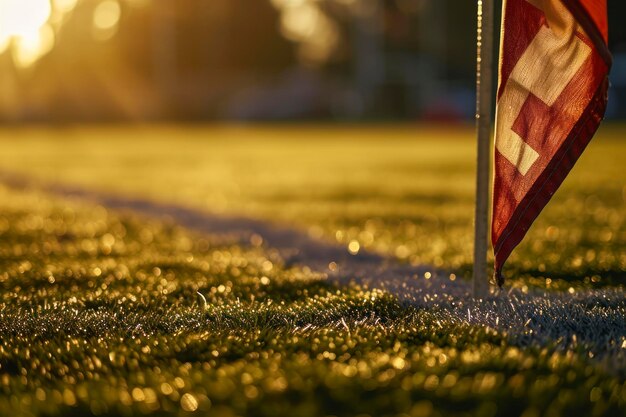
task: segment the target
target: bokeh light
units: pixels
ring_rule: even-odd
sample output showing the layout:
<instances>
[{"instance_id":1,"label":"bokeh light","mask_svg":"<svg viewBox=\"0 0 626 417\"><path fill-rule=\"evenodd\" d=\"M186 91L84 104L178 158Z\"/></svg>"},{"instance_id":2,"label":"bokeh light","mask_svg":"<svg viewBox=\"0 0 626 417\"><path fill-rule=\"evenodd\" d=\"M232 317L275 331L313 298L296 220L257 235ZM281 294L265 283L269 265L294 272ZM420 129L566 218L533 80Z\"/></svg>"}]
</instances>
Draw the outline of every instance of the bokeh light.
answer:
<instances>
[{"instance_id":1,"label":"bokeh light","mask_svg":"<svg viewBox=\"0 0 626 417\"><path fill-rule=\"evenodd\" d=\"M50 16L51 12L51 5L49 0L2 0L0 3L0 30L3 37L31 37L46 23Z\"/></svg>"},{"instance_id":2,"label":"bokeh light","mask_svg":"<svg viewBox=\"0 0 626 417\"><path fill-rule=\"evenodd\" d=\"M14 47L12 50L12 54L14 61L18 67L29 67L41 57L47 53L53 48L55 36L52 28L49 24L45 24L37 30L27 35L17 37L13 42Z\"/></svg>"},{"instance_id":3,"label":"bokeh light","mask_svg":"<svg viewBox=\"0 0 626 417\"><path fill-rule=\"evenodd\" d=\"M116 33L121 13L121 8L119 3L115 0L104 0L96 6L93 15L93 19L94 35L97 40L106 40L111 38Z\"/></svg>"},{"instance_id":4,"label":"bokeh light","mask_svg":"<svg viewBox=\"0 0 626 417\"><path fill-rule=\"evenodd\" d=\"M50 51L54 47L55 33L49 22L53 13L53 4L55 13L68 13L75 5L77 0L55 0L52 5L49 0L0 0L0 53L10 50L16 66L21 67L29 67L41 57Z\"/></svg>"},{"instance_id":5,"label":"bokeh light","mask_svg":"<svg viewBox=\"0 0 626 417\"><path fill-rule=\"evenodd\" d=\"M71 13L79 3L79 0L0 0L0 54L10 49L17 67L29 67L51 50L54 45L55 33L59 29L67 15ZM311 63L321 63L327 61L339 44L340 34L336 23L323 12L318 2L307 0L272 0L273 5L281 12L281 31L285 37L299 44L299 54L303 61ZM106 41L115 35L121 15L121 6L118 0L105 0L98 3L93 10L93 35L96 40ZM336 3L357 11L361 2L354 0L337 0ZM142 7L149 3L145 0L127 0L129 6Z\"/></svg>"},{"instance_id":6,"label":"bokeh light","mask_svg":"<svg viewBox=\"0 0 626 417\"><path fill-rule=\"evenodd\" d=\"M53 0L52 5L53 3L53 8L56 12L67 13L72 11L76 6L78 2L78 0Z\"/></svg>"},{"instance_id":7,"label":"bokeh light","mask_svg":"<svg viewBox=\"0 0 626 417\"><path fill-rule=\"evenodd\" d=\"M28 68L53 49L57 33L67 18L74 11L80 0L0 0L0 54L9 51L15 64L19 68ZM96 4L93 13L93 21L94 37L98 40L106 40L115 35L121 14L121 7L119 2L115 0L105 0ZM134 6L140 6L145 3L138 0L128 2Z\"/></svg>"},{"instance_id":8,"label":"bokeh light","mask_svg":"<svg viewBox=\"0 0 626 417\"><path fill-rule=\"evenodd\" d=\"M272 2L281 12L281 31L285 37L299 44L299 53L301 58L306 62L317 63L326 61L337 46L340 36L336 24L327 17L320 8L317 2L306 0L272 0Z\"/></svg>"}]
</instances>

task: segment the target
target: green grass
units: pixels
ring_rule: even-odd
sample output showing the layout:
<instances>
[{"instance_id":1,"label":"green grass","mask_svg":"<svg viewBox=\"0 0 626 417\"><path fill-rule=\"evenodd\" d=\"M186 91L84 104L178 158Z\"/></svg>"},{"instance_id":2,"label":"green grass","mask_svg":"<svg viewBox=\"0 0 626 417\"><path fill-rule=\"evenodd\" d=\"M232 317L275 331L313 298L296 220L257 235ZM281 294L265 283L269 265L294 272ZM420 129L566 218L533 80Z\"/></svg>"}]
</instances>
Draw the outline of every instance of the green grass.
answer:
<instances>
[{"instance_id":1,"label":"green grass","mask_svg":"<svg viewBox=\"0 0 626 417\"><path fill-rule=\"evenodd\" d=\"M295 416L523 416L623 415L626 411L626 377L623 366L608 358L590 359L583 347L515 347L505 332L469 325L436 311L403 306L390 294L353 285L338 287L306 268L286 267L271 248L230 245L165 222L116 213L78 201L67 201L34 191L0 189L0 416L136 415ZM37 178L226 213L238 213L305 228L320 238L343 242L358 240L362 246L412 263L425 263L466 274L471 263L474 167L471 129L306 127L271 128L202 127L7 129L0 132L2 170ZM566 289L570 287L623 286L626 275L625 174L621 164L626 145L621 139L626 129L616 125L602 131L510 261L507 271L514 285Z\"/></svg>"},{"instance_id":2,"label":"green grass","mask_svg":"<svg viewBox=\"0 0 626 417\"><path fill-rule=\"evenodd\" d=\"M221 246L205 237L192 235L172 225L109 213L103 208L64 202L33 192L0 190L0 415L186 415L193 411L216 416L343 416L540 415L603 415L623 413L626 406L625 376L607 371L601 363L587 361L584 352L540 348L522 349L509 345L505 336L493 330L445 321L435 312L402 306L389 294L353 286L338 288L305 269L285 269L273 255L261 249ZM206 307L196 292L207 298Z\"/></svg>"},{"instance_id":3,"label":"green grass","mask_svg":"<svg viewBox=\"0 0 626 417\"><path fill-rule=\"evenodd\" d=\"M448 269L465 276L470 275L472 260L472 232L474 177L474 152L473 129L469 127L448 128L415 126L397 127L321 127L300 125L277 127L138 127L34 129L8 129L1 133L3 150L0 161L4 169L50 180L190 206L214 212L237 213L279 222L288 222L310 230L312 234L347 244L354 239L361 247L391 255L416 264L427 264ZM505 273L514 285L533 285L560 288L623 284L626 276L626 209L626 172L623 168L622 157L626 151L626 126L610 125L601 130L579 162L508 263Z\"/></svg>"}]
</instances>

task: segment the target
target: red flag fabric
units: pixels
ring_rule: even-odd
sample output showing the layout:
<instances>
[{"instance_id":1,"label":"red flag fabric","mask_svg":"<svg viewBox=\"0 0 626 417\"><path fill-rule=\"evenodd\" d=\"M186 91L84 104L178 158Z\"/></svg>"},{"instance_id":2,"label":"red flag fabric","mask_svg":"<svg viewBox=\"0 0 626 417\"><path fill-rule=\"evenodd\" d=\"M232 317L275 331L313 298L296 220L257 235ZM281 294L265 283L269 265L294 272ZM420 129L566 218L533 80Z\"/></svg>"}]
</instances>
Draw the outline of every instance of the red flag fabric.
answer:
<instances>
[{"instance_id":1,"label":"red flag fabric","mask_svg":"<svg viewBox=\"0 0 626 417\"><path fill-rule=\"evenodd\" d=\"M504 281L502 267L514 248L518 245L535 219L565 178L597 129L605 111L611 58L607 45L608 30L606 0L504 0L496 119L492 221L492 242L494 251L496 280L501 287Z\"/></svg>"}]
</instances>

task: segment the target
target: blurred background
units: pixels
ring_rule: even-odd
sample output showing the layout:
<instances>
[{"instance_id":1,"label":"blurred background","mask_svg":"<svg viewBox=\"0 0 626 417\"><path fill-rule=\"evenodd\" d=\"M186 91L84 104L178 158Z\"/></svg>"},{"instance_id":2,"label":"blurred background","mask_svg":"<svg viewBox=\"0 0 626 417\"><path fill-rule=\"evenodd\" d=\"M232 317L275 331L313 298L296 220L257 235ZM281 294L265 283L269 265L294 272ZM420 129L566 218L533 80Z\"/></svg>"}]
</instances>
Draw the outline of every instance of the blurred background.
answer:
<instances>
[{"instance_id":1,"label":"blurred background","mask_svg":"<svg viewBox=\"0 0 626 417\"><path fill-rule=\"evenodd\" d=\"M236 121L321 120L335 121L390 120L464 121L473 118L474 102L476 4L474 0L11 0L0 0L0 121L6 123L36 122L169 121L231 120ZM609 0L610 46L614 56L608 118L626 120L626 4L619 0Z\"/></svg>"}]
</instances>

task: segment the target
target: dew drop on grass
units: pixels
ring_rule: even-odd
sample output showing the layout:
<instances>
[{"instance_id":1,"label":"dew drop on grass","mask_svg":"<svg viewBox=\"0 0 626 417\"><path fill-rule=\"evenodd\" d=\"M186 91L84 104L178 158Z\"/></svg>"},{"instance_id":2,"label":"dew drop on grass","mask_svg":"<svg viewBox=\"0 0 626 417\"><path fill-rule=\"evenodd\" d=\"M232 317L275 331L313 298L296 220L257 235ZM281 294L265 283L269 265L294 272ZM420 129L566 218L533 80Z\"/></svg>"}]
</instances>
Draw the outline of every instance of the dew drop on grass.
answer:
<instances>
[{"instance_id":1,"label":"dew drop on grass","mask_svg":"<svg viewBox=\"0 0 626 417\"><path fill-rule=\"evenodd\" d=\"M180 400L181 408L186 411L191 412L196 411L198 408L198 402L196 398L191 394L189 393L185 393L181 398Z\"/></svg>"},{"instance_id":2,"label":"dew drop on grass","mask_svg":"<svg viewBox=\"0 0 626 417\"><path fill-rule=\"evenodd\" d=\"M350 254L355 255L359 253L360 249L360 244L359 242L355 240L351 240L349 243L348 248L348 252L349 250Z\"/></svg>"}]
</instances>

